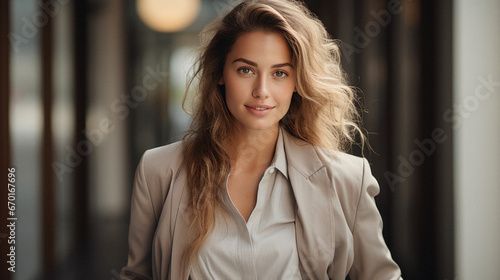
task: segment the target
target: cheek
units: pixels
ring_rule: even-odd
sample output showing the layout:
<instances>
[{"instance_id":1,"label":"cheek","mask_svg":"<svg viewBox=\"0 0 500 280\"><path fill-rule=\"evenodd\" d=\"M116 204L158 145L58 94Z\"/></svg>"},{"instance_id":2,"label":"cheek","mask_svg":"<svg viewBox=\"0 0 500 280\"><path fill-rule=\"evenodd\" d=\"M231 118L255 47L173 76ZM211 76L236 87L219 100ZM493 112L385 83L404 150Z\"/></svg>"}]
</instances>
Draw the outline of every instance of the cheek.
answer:
<instances>
[{"instance_id":1,"label":"cheek","mask_svg":"<svg viewBox=\"0 0 500 280\"><path fill-rule=\"evenodd\" d=\"M283 87L283 89L281 97L282 102L286 102L289 106L290 104L292 99L293 93L294 92L296 91L296 76L294 72L292 72L291 75L290 79L287 81Z\"/></svg>"},{"instance_id":2,"label":"cheek","mask_svg":"<svg viewBox=\"0 0 500 280\"><path fill-rule=\"evenodd\" d=\"M292 98L295 87L293 86L287 86L285 91L282 92L282 94L280 94L280 103L284 105L285 105L287 111L291 103Z\"/></svg>"},{"instance_id":3,"label":"cheek","mask_svg":"<svg viewBox=\"0 0 500 280\"><path fill-rule=\"evenodd\" d=\"M226 81L225 86L225 98L226 104L230 112L233 114L235 113L243 102L244 100L244 96L243 96L241 87L233 83L229 82Z\"/></svg>"},{"instance_id":4,"label":"cheek","mask_svg":"<svg viewBox=\"0 0 500 280\"><path fill-rule=\"evenodd\" d=\"M288 112L289 109L291 104L291 101L293 93L291 93L287 95L285 99L283 99L282 103L287 105L283 108L285 111L285 113Z\"/></svg>"},{"instance_id":5,"label":"cheek","mask_svg":"<svg viewBox=\"0 0 500 280\"><path fill-rule=\"evenodd\" d=\"M226 103L231 103L236 101L241 97L239 97L241 90L238 86L230 82L228 84L226 81L225 88Z\"/></svg>"},{"instance_id":6,"label":"cheek","mask_svg":"<svg viewBox=\"0 0 500 280\"><path fill-rule=\"evenodd\" d=\"M243 102L251 96L252 88L252 84L250 79L241 79L237 77L233 77L229 75L224 76L225 85L226 101L227 103L232 102Z\"/></svg>"}]
</instances>

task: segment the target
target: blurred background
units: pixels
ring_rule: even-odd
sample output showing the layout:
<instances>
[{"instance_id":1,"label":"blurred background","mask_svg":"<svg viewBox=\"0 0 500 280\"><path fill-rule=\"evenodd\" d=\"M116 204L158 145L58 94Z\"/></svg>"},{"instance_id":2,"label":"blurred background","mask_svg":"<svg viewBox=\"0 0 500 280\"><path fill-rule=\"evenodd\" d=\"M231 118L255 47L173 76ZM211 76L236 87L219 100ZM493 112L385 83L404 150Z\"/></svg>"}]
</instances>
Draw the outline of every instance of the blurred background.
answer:
<instances>
[{"instance_id":1,"label":"blurred background","mask_svg":"<svg viewBox=\"0 0 500 280\"><path fill-rule=\"evenodd\" d=\"M191 119L181 109L187 72L193 61L192 51L199 42L198 35L203 26L240 1L234 0L78 0L5 0L0 3L1 177L0 280L72 279L119 279L118 272L126 263L129 204L133 175L140 156L147 149L178 140ZM500 279L500 218L500 51L500 1L492 0L307 0L306 4L322 20L330 34L341 41L343 65L351 84L360 88L365 109L364 120L373 151L364 151L382 188L377 202L384 221L384 236L406 279ZM7 167L16 167L16 273L7 272L8 229L4 224L7 220Z\"/></svg>"}]
</instances>

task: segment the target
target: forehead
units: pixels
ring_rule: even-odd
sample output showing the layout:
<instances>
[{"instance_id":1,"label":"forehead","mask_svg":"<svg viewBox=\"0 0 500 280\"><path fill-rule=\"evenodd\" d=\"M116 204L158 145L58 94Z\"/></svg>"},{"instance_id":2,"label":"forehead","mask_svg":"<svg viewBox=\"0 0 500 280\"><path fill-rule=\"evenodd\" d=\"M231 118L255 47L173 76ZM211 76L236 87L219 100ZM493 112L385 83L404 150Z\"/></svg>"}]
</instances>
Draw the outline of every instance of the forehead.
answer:
<instances>
[{"instance_id":1,"label":"forehead","mask_svg":"<svg viewBox=\"0 0 500 280\"><path fill-rule=\"evenodd\" d=\"M242 34L238 37L227 56L228 62L232 63L233 59L243 58L262 64L291 63L292 55L290 48L285 38L280 34L276 32L259 31L255 31Z\"/></svg>"}]
</instances>

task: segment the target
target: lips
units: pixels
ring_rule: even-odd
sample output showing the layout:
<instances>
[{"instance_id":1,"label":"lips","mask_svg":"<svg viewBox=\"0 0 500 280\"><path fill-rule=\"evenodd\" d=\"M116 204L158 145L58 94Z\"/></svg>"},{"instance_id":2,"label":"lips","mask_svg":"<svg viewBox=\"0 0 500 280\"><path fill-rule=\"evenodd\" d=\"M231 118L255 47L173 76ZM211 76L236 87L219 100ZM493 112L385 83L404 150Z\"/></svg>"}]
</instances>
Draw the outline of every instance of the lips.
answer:
<instances>
[{"instance_id":1,"label":"lips","mask_svg":"<svg viewBox=\"0 0 500 280\"><path fill-rule=\"evenodd\" d=\"M272 106L261 104L254 104L250 105L245 105L245 106L249 112L257 116L263 116L268 114L273 108L274 110L274 106Z\"/></svg>"},{"instance_id":2,"label":"lips","mask_svg":"<svg viewBox=\"0 0 500 280\"><path fill-rule=\"evenodd\" d=\"M257 110L262 110L271 109L275 107L273 106L272 106L261 104L257 104L253 105L245 105L245 107L250 108L259 109Z\"/></svg>"},{"instance_id":3,"label":"lips","mask_svg":"<svg viewBox=\"0 0 500 280\"><path fill-rule=\"evenodd\" d=\"M255 109L256 110L263 111L264 110L268 110L269 108L254 107L249 107Z\"/></svg>"}]
</instances>

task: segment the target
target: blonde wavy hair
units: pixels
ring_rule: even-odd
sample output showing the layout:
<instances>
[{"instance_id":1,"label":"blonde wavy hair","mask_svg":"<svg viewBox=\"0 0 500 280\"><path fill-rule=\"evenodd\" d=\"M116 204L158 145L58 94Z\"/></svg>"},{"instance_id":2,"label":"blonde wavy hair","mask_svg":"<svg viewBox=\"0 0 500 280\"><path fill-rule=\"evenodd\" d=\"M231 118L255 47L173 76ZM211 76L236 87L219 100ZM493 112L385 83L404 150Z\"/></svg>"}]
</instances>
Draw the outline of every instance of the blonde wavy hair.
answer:
<instances>
[{"instance_id":1,"label":"blonde wavy hair","mask_svg":"<svg viewBox=\"0 0 500 280\"><path fill-rule=\"evenodd\" d=\"M190 215L190 229L194 240L185 250L182 260L183 266L192 264L207 238L213 230L216 210L222 208L221 195L231 167L229 156L231 134L234 132L234 120L226 105L224 87L218 84L222 76L225 60L233 45L241 34L256 31L266 31L279 33L286 39L292 51L292 59L297 75L296 89L288 112L280 122L282 127L294 136L311 144L334 150L347 150L355 142L355 135L358 133L364 143L364 137L359 125L360 118L355 105L357 99L354 89L346 84L345 77L340 65L341 60L339 48L336 42L332 40L321 22L301 2L292 0L247 0L236 6L226 14L207 25L201 34L202 44L200 53L184 99L185 106L189 90L195 80L198 80L191 128L184 138L184 162L187 172L187 187L191 196L188 208Z\"/></svg>"}]
</instances>

